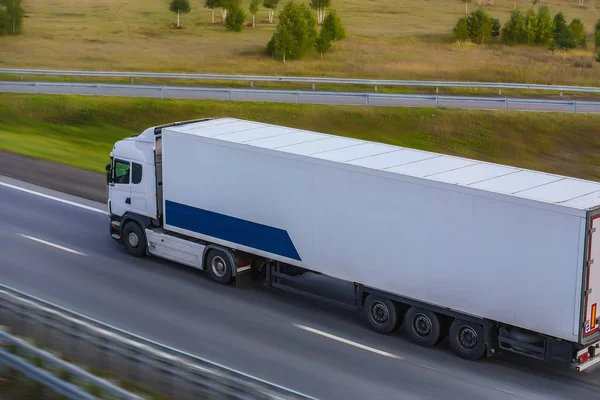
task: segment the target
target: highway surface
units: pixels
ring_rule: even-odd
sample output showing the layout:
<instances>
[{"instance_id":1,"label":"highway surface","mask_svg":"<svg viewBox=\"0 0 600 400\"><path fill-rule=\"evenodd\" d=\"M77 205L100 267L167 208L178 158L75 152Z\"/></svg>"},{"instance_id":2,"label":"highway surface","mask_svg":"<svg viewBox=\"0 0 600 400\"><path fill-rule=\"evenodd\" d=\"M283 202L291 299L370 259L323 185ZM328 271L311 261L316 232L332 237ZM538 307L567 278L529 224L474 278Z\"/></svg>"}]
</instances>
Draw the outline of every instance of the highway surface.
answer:
<instances>
[{"instance_id":1,"label":"highway surface","mask_svg":"<svg viewBox=\"0 0 600 400\"><path fill-rule=\"evenodd\" d=\"M43 82L37 86L31 82L0 82L0 92L93 95L162 98L234 101L249 101L349 105L422 107L434 107L462 109L495 110L504 110L574 112L574 107L571 101L550 101L538 99L524 99L493 97L443 96L425 95L393 95L377 93L341 92L299 91L213 88L170 86L115 85L103 84L99 87L95 84L76 84ZM577 113L600 113L600 102L577 101L576 109Z\"/></svg>"},{"instance_id":2,"label":"highway surface","mask_svg":"<svg viewBox=\"0 0 600 400\"><path fill-rule=\"evenodd\" d=\"M475 363L462 360L452 354L445 343L435 349L424 349L405 340L400 333L389 336L378 335L367 328L353 313L275 290L258 286L240 289L220 286L210 281L202 272L153 258L138 259L128 256L123 248L110 238L104 204L64 194L0 176L0 282L118 327L287 387L324 399L545 399L597 398L600 387L600 368L577 373L511 357L500 357Z\"/></svg>"}]
</instances>

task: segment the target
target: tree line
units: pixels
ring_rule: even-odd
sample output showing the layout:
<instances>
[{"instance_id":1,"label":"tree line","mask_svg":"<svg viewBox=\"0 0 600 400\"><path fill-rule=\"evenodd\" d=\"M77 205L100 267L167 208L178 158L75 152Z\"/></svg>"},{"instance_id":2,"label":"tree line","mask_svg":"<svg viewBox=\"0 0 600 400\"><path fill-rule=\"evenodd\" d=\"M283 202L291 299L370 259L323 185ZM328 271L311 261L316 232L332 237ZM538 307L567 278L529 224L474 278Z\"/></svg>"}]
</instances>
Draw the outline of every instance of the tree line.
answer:
<instances>
[{"instance_id":1,"label":"tree line","mask_svg":"<svg viewBox=\"0 0 600 400\"><path fill-rule=\"evenodd\" d=\"M503 43L510 45L523 44L533 46L546 46L552 51L559 49L566 50L587 45L585 28L581 19L575 18L568 25L564 13L560 12L552 16L547 6L543 6L538 9L532 8L525 13L518 9L513 10L510 17L502 28L498 19L491 17L484 8L480 8L468 15L459 19L453 29L453 36L456 41L470 41L477 44L487 43L491 39L499 39ZM595 27L595 47L600 49L600 19Z\"/></svg>"},{"instance_id":2,"label":"tree line","mask_svg":"<svg viewBox=\"0 0 600 400\"><path fill-rule=\"evenodd\" d=\"M334 9L330 10L331 0L310 0L309 5L291 0L285 4L279 16L275 32L266 47L266 52L269 56L280 59L284 62L306 56L313 48L322 56L331 50L332 42L346 38L346 33L339 16ZM215 23L214 9L220 9L222 23L231 31L241 31L245 23L247 16L241 5L241 0L205 0L204 7L212 10L212 23ZM180 15L191 11L189 0L171 0L169 10L177 15L177 27L180 28ZM262 5L269 10L269 23L273 22L274 13L279 5L280 0L262 0ZM259 10L261 0L251 0L249 10L252 15L252 27L256 26L255 16ZM310 10L315 10L317 15L316 20ZM317 34L317 25L322 25L320 30Z\"/></svg>"}]
</instances>

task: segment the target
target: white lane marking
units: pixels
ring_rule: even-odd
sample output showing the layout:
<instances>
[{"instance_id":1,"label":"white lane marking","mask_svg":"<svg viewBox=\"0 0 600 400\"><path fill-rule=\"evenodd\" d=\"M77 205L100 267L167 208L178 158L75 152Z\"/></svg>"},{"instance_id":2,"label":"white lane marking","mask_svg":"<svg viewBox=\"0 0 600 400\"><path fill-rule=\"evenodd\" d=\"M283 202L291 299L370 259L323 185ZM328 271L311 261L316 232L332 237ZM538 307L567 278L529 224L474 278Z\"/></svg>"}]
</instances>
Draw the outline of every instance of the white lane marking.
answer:
<instances>
[{"instance_id":1,"label":"white lane marking","mask_svg":"<svg viewBox=\"0 0 600 400\"><path fill-rule=\"evenodd\" d=\"M18 235L28 239L34 241L53 247L58 249L82 256L86 256L87 255L78 251L67 248L41 239L26 235L22 234L18 234Z\"/></svg>"},{"instance_id":2,"label":"white lane marking","mask_svg":"<svg viewBox=\"0 0 600 400\"><path fill-rule=\"evenodd\" d=\"M0 186L2 186L21 191L26 193L35 195L41 197L77 207L91 211L97 212L103 214L108 215L109 213L105 210L85 205L67 200L52 196L42 193L27 189L14 185L3 182L0 182Z\"/></svg>"},{"instance_id":3,"label":"white lane marking","mask_svg":"<svg viewBox=\"0 0 600 400\"><path fill-rule=\"evenodd\" d=\"M334 340L368 351L381 355L392 358L402 360L403 358L399 356L380 350L367 346L333 335L316 329L301 325L293 323L295 327L314 333L318 335L326 337L330 339Z\"/></svg>"}]
</instances>

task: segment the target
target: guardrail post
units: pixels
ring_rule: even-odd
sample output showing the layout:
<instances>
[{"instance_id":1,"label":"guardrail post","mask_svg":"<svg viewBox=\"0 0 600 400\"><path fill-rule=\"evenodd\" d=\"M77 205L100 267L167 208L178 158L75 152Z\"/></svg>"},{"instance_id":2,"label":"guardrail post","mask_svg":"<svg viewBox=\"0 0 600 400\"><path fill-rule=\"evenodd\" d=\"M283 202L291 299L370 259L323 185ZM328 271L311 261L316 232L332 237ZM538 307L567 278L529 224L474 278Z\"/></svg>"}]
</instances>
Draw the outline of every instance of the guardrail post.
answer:
<instances>
[{"instance_id":1,"label":"guardrail post","mask_svg":"<svg viewBox=\"0 0 600 400\"><path fill-rule=\"evenodd\" d=\"M379 91L377 90L377 86L375 86L374 89L375 92Z\"/></svg>"},{"instance_id":2,"label":"guardrail post","mask_svg":"<svg viewBox=\"0 0 600 400\"><path fill-rule=\"evenodd\" d=\"M130 79L131 83L134 83L134 79L132 76Z\"/></svg>"},{"instance_id":3,"label":"guardrail post","mask_svg":"<svg viewBox=\"0 0 600 400\"><path fill-rule=\"evenodd\" d=\"M577 111L577 103L575 100L573 103L573 112L576 113Z\"/></svg>"},{"instance_id":4,"label":"guardrail post","mask_svg":"<svg viewBox=\"0 0 600 400\"><path fill-rule=\"evenodd\" d=\"M35 85L35 94L38 94L39 92L39 83L36 82Z\"/></svg>"},{"instance_id":5,"label":"guardrail post","mask_svg":"<svg viewBox=\"0 0 600 400\"><path fill-rule=\"evenodd\" d=\"M253 87L253 81L250 81L250 86Z\"/></svg>"},{"instance_id":6,"label":"guardrail post","mask_svg":"<svg viewBox=\"0 0 600 400\"><path fill-rule=\"evenodd\" d=\"M366 106L370 106L370 95L368 92L366 95Z\"/></svg>"},{"instance_id":7,"label":"guardrail post","mask_svg":"<svg viewBox=\"0 0 600 400\"><path fill-rule=\"evenodd\" d=\"M563 92L561 90L560 92L560 96L562 97L563 96Z\"/></svg>"},{"instance_id":8,"label":"guardrail post","mask_svg":"<svg viewBox=\"0 0 600 400\"><path fill-rule=\"evenodd\" d=\"M508 98L505 98L504 100L505 110L508 110Z\"/></svg>"},{"instance_id":9,"label":"guardrail post","mask_svg":"<svg viewBox=\"0 0 600 400\"><path fill-rule=\"evenodd\" d=\"M102 85L98 84L97 87L96 93L98 97L99 95L100 97L100 86Z\"/></svg>"},{"instance_id":10,"label":"guardrail post","mask_svg":"<svg viewBox=\"0 0 600 400\"><path fill-rule=\"evenodd\" d=\"M312 90L315 90L315 83L312 83Z\"/></svg>"},{"instance_id":11,"label":"guardrail post","mask_svg":"<svg viewBox=\"0 0 600 400\"><path fill-rule=\"evenodd\" d=\"M501 88L499 89L498 90L499 95L503 94L502 93L502 89Z\"/></svg>"},{"instance_id":12,"label":"guardrail post","mask_svg":"<svg viewBox=\"0 0 600 400\"><path fill-rule=\"evenodd\" d=\"M436 102L436 108L439 108L439 97L437 94L435 98Z\"/></svg>"},{"instance_id":13,"label":"guardrail post","mask_svg":"<svg viewBox=\"0 0 600 400\"><path fill-rule=\"evenodd\" d=\"M228 92L228 101L231 101L231 89L229 89Z\"/></svg>"},{"instance_id":14,"label":"guardrail post","mask_svg":"<svg viewBox=\"0 0 600 400\"><path fill-rule=\"evenodd\" d=\"M163 99L164 97L164 95L165 87L161 87L160 94L160 98Z\"/></svg>"},{"instance_id":15,"label":"guardrail post","mask_svg":"<svg viewBox=\"0 0 600 400\"><path fill-rule=\"evenodd\" d=\"M439 94L439 87L436 87L436 94Z\"/></svg>"},{"instance_id":16,"label":"guardrail post","mask_svg":"<svg viewBox=\"0 0 600 400\"><path fill-rule=\"evenodd\" d=\"M297 104L300 104L300 93L298 90L297 95Z\"/></svg>"}]
</instances>

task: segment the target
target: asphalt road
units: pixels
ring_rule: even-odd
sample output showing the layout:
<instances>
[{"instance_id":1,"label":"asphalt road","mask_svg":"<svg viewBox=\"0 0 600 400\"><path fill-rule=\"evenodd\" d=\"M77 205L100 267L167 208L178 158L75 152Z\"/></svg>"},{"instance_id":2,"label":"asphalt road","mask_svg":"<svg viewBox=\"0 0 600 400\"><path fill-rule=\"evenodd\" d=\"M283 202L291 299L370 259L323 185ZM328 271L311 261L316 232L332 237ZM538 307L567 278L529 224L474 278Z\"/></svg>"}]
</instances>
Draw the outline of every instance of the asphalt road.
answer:
<instances>
[{"instance_id":1,"label":"asphalt road","mask_svg":"<svg viewBox=\"0 0 600 400\"><path fill-rule=\"evenodd\" d=\"M0 82L0 92L21 93L67 94L164 98L189 99L206 99L226 101L245 101L353 105L420 107L433 107L488 110L504 110L574 112L572 101L543 102L536 99L509 99L505 105L505 99L500 97L477 98L473 97L440 96L410 95L394 96L378 93L367 93L347 92L291 91L275 90L209 88L170 86L161 90L161 86L121 85L104 85L88 84L84 86L69 86L69 84L44 82L35 87L35 83ZM577 101L576 112L600 113L600 102Z\"/></svg>"},{"instance_id":2,"label":"asphalt road","mask_svg":"<svg viewBox=\"0 0 600 400\"><path fill-rule=\"evenodd\" d=\"M500 357L475 363L462 360L452 354L445 343L434 349L424 349L405 340L400 333L385 337L372 332L353 313L276 290L258 286L240 289L220 286L210 281L202 272L154 258L136 259L127 255L124 249L110 238L104 204L59 193L0 176L0 282L129 331L322 399L443 399L466 398L489 399L554 399L597 398L600 387L600 369L577 373L512 357ZM47 197L53 196L100 210L94 211ZM7 187L6 183L34 191L38 194Z\"/></svg>"}]
</instances>

